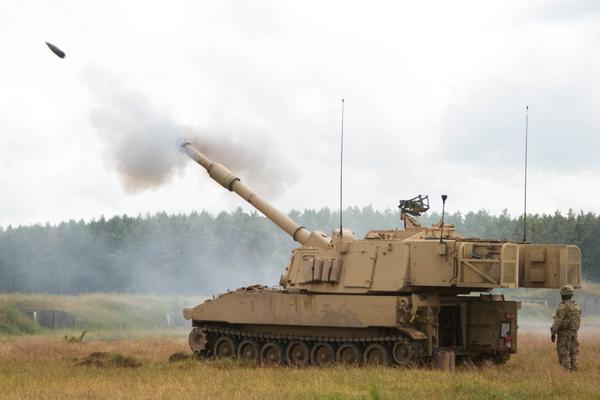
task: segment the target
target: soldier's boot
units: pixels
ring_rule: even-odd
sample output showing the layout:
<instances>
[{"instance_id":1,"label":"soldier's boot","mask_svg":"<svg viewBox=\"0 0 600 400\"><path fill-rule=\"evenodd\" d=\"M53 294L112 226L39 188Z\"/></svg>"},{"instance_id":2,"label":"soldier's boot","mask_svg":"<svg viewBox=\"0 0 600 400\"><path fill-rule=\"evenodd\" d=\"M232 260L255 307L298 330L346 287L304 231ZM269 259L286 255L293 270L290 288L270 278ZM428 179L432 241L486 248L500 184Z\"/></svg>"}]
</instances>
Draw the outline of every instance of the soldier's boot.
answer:
<instances>
[{"instance_id":1,"label":"soldier's boot","mask_svg":"<svg viewBox=\"0 0 600 400\"><path fill-rule=\"evenodd\" d=\"M576 353L571 353L570 356L570 371L573 372L577 371L578 358L578 354Z\"/></svg>"}]
</instances>

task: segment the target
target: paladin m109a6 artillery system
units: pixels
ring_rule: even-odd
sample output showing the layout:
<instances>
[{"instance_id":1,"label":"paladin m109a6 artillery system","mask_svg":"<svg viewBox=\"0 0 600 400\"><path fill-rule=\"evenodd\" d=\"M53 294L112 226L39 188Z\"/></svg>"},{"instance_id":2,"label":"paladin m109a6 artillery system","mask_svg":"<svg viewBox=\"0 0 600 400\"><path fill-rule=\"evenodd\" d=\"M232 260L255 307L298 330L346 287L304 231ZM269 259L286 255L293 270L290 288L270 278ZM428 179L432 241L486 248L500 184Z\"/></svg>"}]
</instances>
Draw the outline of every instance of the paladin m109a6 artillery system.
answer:
<instances>
[{"instance_id":1,"label":"paladin m109a6 artillery system","mask_svg":"<svg viewBox=\"0 0 600 400\"><path fill-rule=\"evenodd\" d=\"M209 176L227 189L236 193L252 205L301 245L292 252L291 259L280 279L281 288L275 289L257 285L228 292L192 308L183 309L184 317L192 322L189 344L194 353L202 357L236 357L247 360L258 360L265 365L286 363L293 366L321 365L333 363L389 363L403 365L427 359L441 349L452 349L459 358L481 361L487 359L503 364L518 349L517 331L519 302L504 300L503 295L488 293L494 288L558 288L566 284L580 287L581 255L578 246L537 244L465 238L457 233L452 225L442 223L428 227L421 226L413 217L428 210L428 198L421 196L399 203L404 229L369 231L363 239L356 239L350 230L335 229L331 238L321 232L308 230L277 210L250 190L237 176L221 164L212 161L187 142L181 148L185 153L208 171Z\"/></svg>"}]
</instances>

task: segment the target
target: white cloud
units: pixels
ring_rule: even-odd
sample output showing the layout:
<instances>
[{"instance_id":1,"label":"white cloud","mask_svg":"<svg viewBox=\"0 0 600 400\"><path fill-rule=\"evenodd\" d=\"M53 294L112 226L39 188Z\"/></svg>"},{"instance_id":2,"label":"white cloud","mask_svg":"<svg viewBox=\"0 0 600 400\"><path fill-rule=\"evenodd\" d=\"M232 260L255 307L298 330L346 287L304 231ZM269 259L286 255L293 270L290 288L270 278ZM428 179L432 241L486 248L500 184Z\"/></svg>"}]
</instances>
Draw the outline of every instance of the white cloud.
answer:
<instances>
[{"instance_id":1,"label":"white cloud","mask_svg":"<svg viewBox=\"0 0 600 400\"><path fill-rule=\"evenodd\" d=\"M59 2L25 1L0 4L0 36L3 40L0 106L0 186L0 225L161 211L184 212L203 208L216 211L244 204L214 183L192 164L162 188L128 196L110 166L102 160L102 145L88 121L94 103L78 75L83 65L91 64L111 71L180 125L211 127L284 161L291 185L273 203L283 209L337 205L338 146L340 98L346 98L346 198L349 204L395 207L398 199L425 191L437 199L442 192L450 195L449 207L462 210L485 208L495 213L507 207L512 214L521 212L523 107L531 105L530 211L545 212L571 208L598 211L593 200L598 194L597 132L600 120L595 110L599 95L599 12L595 2L402 2L309 2L265 1L250 5L243 2ZM54 42L68 54L62 61L45 49L44 41ZM261 177L243 176L251 184Z\"/></svg>"}]
</instances>

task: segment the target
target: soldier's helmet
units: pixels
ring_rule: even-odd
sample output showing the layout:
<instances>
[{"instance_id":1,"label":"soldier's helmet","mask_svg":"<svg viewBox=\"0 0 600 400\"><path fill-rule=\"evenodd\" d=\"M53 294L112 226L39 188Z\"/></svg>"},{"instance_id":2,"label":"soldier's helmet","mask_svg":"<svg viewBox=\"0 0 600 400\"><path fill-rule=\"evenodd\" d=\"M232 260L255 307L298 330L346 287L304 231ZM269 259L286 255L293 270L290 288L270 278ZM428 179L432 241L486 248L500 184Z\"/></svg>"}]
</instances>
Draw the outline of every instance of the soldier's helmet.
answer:
<instances>
[{"instance_id":1,"label":"soldier's helmet","mask_svg":"<svg viewBox=\"0 0 600 400\"><path fill-rule=\"evenodd\" d=\"M574 294L574 290L572 286L568 285L566 285L560 288L560 292L561 296L571 296Z\"/></svg>"}]
</instances>

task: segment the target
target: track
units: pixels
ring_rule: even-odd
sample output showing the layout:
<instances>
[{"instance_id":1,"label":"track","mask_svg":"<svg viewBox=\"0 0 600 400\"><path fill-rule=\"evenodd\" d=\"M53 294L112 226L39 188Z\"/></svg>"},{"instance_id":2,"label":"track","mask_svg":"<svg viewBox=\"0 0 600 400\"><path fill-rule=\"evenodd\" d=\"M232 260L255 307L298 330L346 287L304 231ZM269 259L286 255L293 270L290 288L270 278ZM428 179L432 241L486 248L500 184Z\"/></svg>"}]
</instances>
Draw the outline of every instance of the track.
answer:
<instances>
[{"instance_id":1,"label":"track","mask_svg":"<svg viewBox=\"0 0 600 400\"><path fill-rule=\"evenodd\" d=\"M194 327L189 337L189 344L194 353L203 358L236 358L246 361L260 362L262 365L269 366L286 364L291 366L300 367L312 365L321 366L335 364L389 364L404 366L418 362L426 356L422 341L413 341L403 335L371 337L348 337L314 336L254 332L249 330L206 325Z\"/></svg>"}]
</instances>

